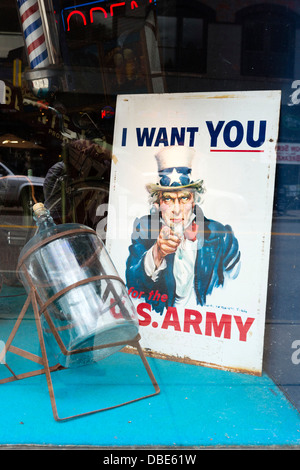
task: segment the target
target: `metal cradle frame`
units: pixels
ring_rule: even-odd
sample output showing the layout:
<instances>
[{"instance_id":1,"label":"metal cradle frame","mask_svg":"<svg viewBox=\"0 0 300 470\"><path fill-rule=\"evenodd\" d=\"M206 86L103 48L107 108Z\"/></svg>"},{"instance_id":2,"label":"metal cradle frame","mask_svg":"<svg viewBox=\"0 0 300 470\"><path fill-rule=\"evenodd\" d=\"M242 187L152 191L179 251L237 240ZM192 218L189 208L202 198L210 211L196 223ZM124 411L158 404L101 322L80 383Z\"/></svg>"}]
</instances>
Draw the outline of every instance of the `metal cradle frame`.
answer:
<instances>
[{"instance_id":1,"label":"metal cradle frame","mask_svg":"<svg viewBox=\"0 0 300 470\"><path fill-rule=\"evenodd\" d=\"M0 384L6 383L43 374L45 374L54 418L57 421L63 421L96 413L112 409L144 399L151 397L160 393L160 389L154 376L139 342L141 338L139 334L133 339L125 342L116 342L98 346L78 349L70 351L66 349L59 336L58 329L53 323L47 310L50 304L70 290L82 284L99 280L105 278L108 282L108 287L113 290L113 285L108 281L112 279L124 282L118 277L104 274L79 281L58 292L43 304L28 274L24 261L28 254L20 261L17 270L22 269L23 273L26 277L30 287L30 291L7 341L4 348L0 353L0 364L4 365L10 372L11 376L0 380ZM63 417L59 417L56 402L51 373L65 368L59 364L50 367L47 355L42 327L40 318L43 313L50 328L52 333L64 355L70 355L83 353L89 351L117 346L128 345L136 349L141 359L154 388L153 393L111 406L82 413L75 415ZM12 345L13 340L30 305L32 306L41 350L41 357ZM38 364L42 366L40 369L16 375L8 364L3 359L7 352L13 353ZM59 236L57 235L47 238L35 247L36 250L41 244L45 244ZM72 234L78 230L72 230L64 233ZM117 300L117 302L121 309L123 306L122 302Z\"/></svg>"}]
</instances>

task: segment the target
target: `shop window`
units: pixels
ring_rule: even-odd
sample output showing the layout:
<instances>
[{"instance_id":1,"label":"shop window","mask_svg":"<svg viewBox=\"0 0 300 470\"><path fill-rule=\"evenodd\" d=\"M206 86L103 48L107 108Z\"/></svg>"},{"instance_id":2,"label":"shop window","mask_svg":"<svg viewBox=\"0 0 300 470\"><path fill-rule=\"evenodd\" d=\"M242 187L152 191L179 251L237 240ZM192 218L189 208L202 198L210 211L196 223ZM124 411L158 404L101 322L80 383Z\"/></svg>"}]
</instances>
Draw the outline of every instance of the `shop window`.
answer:
<instances>
[{"instance_id":1,"label":"shop window","mask_svg":"<svg viewBox=\"0 0 300 470\"><path fill-rule=\"evenodd\" d=\"M158 47L152 38L156 38L155 33L149 34L152 22L151 12L155 11L155 4L147 0L140 2L124 2L114 3L103 1L76 4L75 0L71 0L62 8L57 4L57 20L61 37L61 52L64 65L70 66L73 82L70 87L76 87L90 93L100 93L106 96L111 96L121 93L144 93L153 89L153 82L150 76L152 69L148 55L150 48ZM157 73L156 67L153 72Z\"/></svg>"},{"instance_id":2,"label":"shop window","mask_svg":"<svg viewBox=\"0 0 300 470\"><path fill-rule=\"evenodd\" d=\"M242 23L242 45L241 68L242 75L261 77L288 78L292 78L294 71L294 57L295 39L297 23L297 17L285 7L260 5L243 9L237 16L238 22Z\"/></svg>"},{"instance_id":3,"label":"shop window","mask_svg":"<svg viewBox=\"0 0 300 470\"><path fill-rule=\"evenodd\" d=\"M207 29L208 23L214 21L215 17L213 10L195 1L189 3L178 1L171 9L163 11L158 14L159 39L161 56L164 70L170 72L175 71L195 73L206 73L207 46Z\"/></svg>"}]
</instances>

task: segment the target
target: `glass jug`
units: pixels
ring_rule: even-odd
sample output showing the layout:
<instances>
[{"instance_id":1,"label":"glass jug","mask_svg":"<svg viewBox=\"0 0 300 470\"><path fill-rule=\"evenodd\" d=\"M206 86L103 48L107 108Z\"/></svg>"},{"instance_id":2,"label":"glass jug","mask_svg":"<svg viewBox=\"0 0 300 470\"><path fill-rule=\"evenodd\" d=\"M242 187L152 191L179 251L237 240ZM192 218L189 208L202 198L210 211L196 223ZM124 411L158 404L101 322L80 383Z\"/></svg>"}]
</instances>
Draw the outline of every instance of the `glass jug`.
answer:
<instances>
[{"instance_id":1,"label":"glass jug","mask_svg":"<svg viewBox=\"0 0 300 470\"><path fill-rule=\"evenodd\" d=\"M33 208L38 231L30 241L25 245L20 254L18 266L19 276L27 292L34 287L40 308L41 320L47 350L58 363L65 367L77 366L99 360L121 349L137 336L139 328L137 314L123 282L119 276L104 245L94 230L79 224L67 224L55 225L49 211L39 202Z\"/></svg>"}]
</instances>

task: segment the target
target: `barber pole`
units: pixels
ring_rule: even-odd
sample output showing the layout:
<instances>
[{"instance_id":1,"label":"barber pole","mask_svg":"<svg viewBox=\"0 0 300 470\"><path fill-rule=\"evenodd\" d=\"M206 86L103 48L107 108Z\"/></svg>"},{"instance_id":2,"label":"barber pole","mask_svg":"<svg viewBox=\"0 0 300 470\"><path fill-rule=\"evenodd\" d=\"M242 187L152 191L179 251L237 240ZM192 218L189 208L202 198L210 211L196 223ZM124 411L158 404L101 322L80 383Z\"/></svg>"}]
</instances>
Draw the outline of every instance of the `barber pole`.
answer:
<instances>
[{"instance_id":1,"label":"barber pole","mask_svg":"<svg viewBox=\"0 0 300 470\"><path fill-rule=\"evenodd\" d=\"M37 0L17 0L26 46L31 69L36 69L42 67L47 67L49 64L49 59L45 36L44 33L42 20Z\"/></svg>"}]
</instances>

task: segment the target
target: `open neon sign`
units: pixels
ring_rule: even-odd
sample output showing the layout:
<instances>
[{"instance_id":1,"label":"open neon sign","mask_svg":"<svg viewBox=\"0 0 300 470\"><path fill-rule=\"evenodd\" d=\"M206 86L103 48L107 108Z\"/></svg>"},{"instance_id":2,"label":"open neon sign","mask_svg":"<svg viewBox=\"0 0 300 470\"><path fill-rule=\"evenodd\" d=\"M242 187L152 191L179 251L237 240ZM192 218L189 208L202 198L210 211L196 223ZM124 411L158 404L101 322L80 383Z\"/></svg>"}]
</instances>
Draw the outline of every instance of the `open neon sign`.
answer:
<instances>
[{"instance_id":1,"label":"open neon sign","mask_svg":"<svg viewBox=\"0 0 300 470\"><path fill-rule=\"evenodd\" d=\"M108 5L103 6L103 4L107 0L98 0L98 1L86 3L78 5L71 7L64 8L61 12L63 25L65 31L70 31L71 23L72 18L79 17L82 21L82 25L85 26L94 22L94 15L96 12L102 14L104 18L113 17L116 11L127 4L125 1L121 2L115 2ZM142 2L139 0L130 0L129 5L130 3L130 9L133 10L145 5L145 0ZM147 0L147 3L152 4L156 4L156 0ZM84 13L81 9L80 8L84 9ZM99 6L100 3L102 6Z\"/></svg>"}]
</instances>

